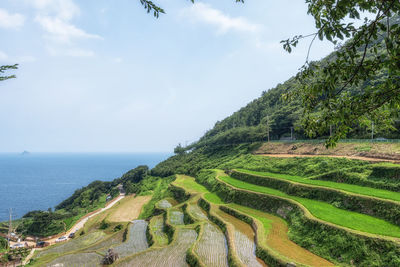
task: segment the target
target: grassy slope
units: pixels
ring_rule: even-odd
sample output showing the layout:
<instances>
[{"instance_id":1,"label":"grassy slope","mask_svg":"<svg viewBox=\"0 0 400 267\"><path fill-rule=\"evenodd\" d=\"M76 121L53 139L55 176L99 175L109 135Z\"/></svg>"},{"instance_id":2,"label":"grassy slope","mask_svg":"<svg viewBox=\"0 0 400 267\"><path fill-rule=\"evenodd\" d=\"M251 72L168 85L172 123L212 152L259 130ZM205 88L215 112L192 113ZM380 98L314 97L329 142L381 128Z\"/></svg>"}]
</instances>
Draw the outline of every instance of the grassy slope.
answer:
<instances>
[{"instance_id":1,"label":"grassy slope","mask_svg":"<svg viewBox=\"0 0 400 267\"><path fill-rule=\"evenodd\" d=\"M337 189L345 191L362 195L375 197L379 198L392 200L400 202L400 193L386 190L372 188L349 184L332 182L328 181L308 179L303 177L290 175L273 173L269 172L260 172L242 169L238 169L238 171L246 173L269 177L278 179L287 180L299 183L306 184L321 186L329 188Z\"/></svg>"},{"instance_id":2,"label":"grassy slope","mask_svg":"<svg viewBox=\"0 0 400 267\"><path fill-rule=\"evenodd\" d=\"M240 181L228 176L223 176L219 179L235 187L256 192L282 197L294 200L300 203L311 212L311 214L320 219L329 222L345 227L356 230L369 233L388 236L400 237L400 228L383 220L366 215L354 212L343 210L326 203L308 199L290 196L278 190L268 188Z\"/></svg>"},{"instance_id":3,"label":"grassy slope","mask_svg":"<svg viewBox=\"0 0 400 267\"><path fill-rule=\"evenodd\" d=\"M177 179L174 182L174 184L181 187L190 192L204 193L204 197L205 199L213 204L224 204L224 203L216 194L209 192L209 190L205 187L204 186L197 183L194 178L188 176L182 175L177 175Z\"/></svg>"}]
</instances>

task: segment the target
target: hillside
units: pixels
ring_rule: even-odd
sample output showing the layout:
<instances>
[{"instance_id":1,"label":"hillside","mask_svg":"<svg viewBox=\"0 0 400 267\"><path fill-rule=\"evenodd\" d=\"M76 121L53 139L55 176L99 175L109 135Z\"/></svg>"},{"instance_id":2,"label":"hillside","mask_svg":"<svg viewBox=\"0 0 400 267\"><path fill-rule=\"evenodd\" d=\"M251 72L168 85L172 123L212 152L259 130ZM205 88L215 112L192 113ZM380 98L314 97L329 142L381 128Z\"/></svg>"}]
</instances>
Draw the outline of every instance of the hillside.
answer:
<instances>
[{"instance_id":1,"label":"hillside","mask_svg":"<svg viewBox=\"0 0 400 267\"><path fill-rule=\"evenodd\" d=\"M260 97L247 104L247 105L221 121L216 122L214 127L206 132L206 134L186 149L190 149L206 145L225 144L232 144L246 142L262 141L267 139L267 123L269 126L271 140L287 139L291 137L291 130L295 139L309 139L306 134L302 125L303 113L303 107L299 96L295 95L291 98L285 100L282 96L292 93L301 88L303 83L313 81L302 81L294 76L283 83L279 84L275 87L262 92ZM400 114L396 108L391 111L395 114L391 116L393 129L388 129L387 125L383 124L383 120L374 120L374 136L395 139L400 139ZM365 118L362 124L358 122L354 122L353 129L347 134L347 138L358 139L367 139L371 138L371 120ZM388 74L381 72L372 79L363 81L360 85L351 87L349 94L365 91L368 86L383 83ZM334 52L319 61L313 62L312 64L323 66L335 57ZM400 16L392 16L390 22L392 25L400 23ZM325 138L329 136L330 132L329 126L325 132L315 137L320 138ZM383 43L386 33L381 31L377 40L378 43ZM386 51L383 45L378 52L385 55ZM318 113L318 109L313 112ZM351 38L348 42L352 42ZM312 78L317 80L317 77Z\"/></svg>"},{"instance_id":2,"label":"hillside","mask_svg":"<svg viewBox=\"0 0 400 267\"><path fill-rule=\"evenodd\" d=\"M91 218L73 239L35 252L30 266L80 265L84 263L88 266L98 266L116 252L120 257L114 262L114 266L235 266L286 266L290 263L300 266L395 266L399 263L400 223L400 165L318 156L311 158L276 158L254 154L267 148L272 152L279 152L268 146L285 144L254 143L210 148L201 148L174 156L159 164L147 173L143 165L131 171L122 177L141 175L141 179L131 180L121 178L116 180L124 185L128 194L135 193L106 211ZM310 144L296 143L300 147ZM131 213L133 208L140 212Z\"/></svg>"},{"instance_id":3,"label":"hillside","mask_svg":"<svg viewBox=\"0 0 400 267\"><path fill-rule=\"evenodd\" d=\"M34 211L25 215L18 230L23 234L40 236L45 241L50 234L65 235L75 222L82 218L88 220L68 240L43 248L32 250L29 266L217 266L400 266L400 165L376 160L399 162L400 158L400 145L393 142L339 142L336 148L327 150L321 141L295 142L266 142L266 124L270 123L272 139L280 139L288 135L293 126L295 138L305 138L301 125L302 110L299 101L285 102L281 96L300 86L299 80L291 79L263 93L260 97L217 124L197 142L188 147L175 149L176 154L150 170L147 166L139 166L111 182L95 182L77 191L69 198L58 205L56 211ZM369 136L368 130L356 124L349 137L360 138ZM108 195L114 197L120 194L121 199L109 209L102 208ZM399 132L386 133L377 127L376 133L383 137L400 138ZM363 90L364 83L352 90ZM317 64L321 64L330 59L330 55ZM386 76L382 75L374 82L379 82ZM350 157L363 157L367 160L358 160ZM395 126L400 130L400 123L397 119Z\"/></svg>"}]
</instances>

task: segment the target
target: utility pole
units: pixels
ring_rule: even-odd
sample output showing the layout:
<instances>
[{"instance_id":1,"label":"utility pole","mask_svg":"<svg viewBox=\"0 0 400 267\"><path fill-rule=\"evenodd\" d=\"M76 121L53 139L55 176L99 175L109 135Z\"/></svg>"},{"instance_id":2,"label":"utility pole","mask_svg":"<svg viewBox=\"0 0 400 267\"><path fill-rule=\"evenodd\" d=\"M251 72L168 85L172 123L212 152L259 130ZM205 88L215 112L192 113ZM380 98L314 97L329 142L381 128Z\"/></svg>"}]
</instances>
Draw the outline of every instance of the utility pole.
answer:
<instances>
[{"instance_id":1,"label":"utility pole","mask_svg":"<svg viewBox=\"0 0 400 267\"><path fill-rule=\"evenodd\" d=\"M269 119L269 115L267 115L267 132L268 142L270 142L270 128Z\"/></svg>"},{"instance_id":2,"label":"utility pole","mask_svg":"<svg viewBox=\"0 0 400 267\"><path fill-rule=\"evenodd\" d=\"M332 125L330 125L330 136L332 136Z\"/></svg>"},{"instance_id":3,"label":"utility pole","mask_svg":"<svg viewBox=\"0 0 400 267\"><path fill-rule=\"evenodd\" d=\"M10 242L12 230L12 208L9 208L9 222L8 237L8 247L10 247Z\"/></svg>"},{"instance_id":4,"label":"utility pole","mask_svg":"<svg viewBox=\"0 0 400 267\"><path fill-rule=\"evenodd\" d=\"M293 127L290 127L291 131L291 140L293 140Z\"/></svg>"}]
</instances>

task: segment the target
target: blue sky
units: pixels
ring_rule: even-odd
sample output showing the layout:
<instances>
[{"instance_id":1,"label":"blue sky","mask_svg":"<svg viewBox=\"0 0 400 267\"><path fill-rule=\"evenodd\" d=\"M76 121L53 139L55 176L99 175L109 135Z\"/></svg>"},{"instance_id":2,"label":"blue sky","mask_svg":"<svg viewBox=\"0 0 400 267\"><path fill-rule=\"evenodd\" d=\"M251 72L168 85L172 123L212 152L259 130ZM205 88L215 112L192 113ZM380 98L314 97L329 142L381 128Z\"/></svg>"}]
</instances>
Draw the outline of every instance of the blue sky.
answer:
<instances>
[{"instance_id":1,"label":"blue sky","mask_svg":"<svg viewBox=\"0 0 400 267\"><path fill-rule=\"evenodd\" d=\"M171 151L177 144L195 141L214 125L217 120L221 120L260 95L262 91L275 87L295 74L306 58L308 40L304 42L291 54L284 52L279 41L295 35L315 32L313 18L307 15L307 6L302 0L252 0L240 5L231 0L197 1L195 5L185 0L161 0L157 2L168 12L157 20L145 12L138 0L2 0L0 4L0 64L19 63L21 67L15 72L19 78L0 83L0 152L19 152L25 150L36 152L142 152ZM312 49L311 59L319 59L332 51L334 46L325 42L317 42Z\"/></svg>"}]
</instances>

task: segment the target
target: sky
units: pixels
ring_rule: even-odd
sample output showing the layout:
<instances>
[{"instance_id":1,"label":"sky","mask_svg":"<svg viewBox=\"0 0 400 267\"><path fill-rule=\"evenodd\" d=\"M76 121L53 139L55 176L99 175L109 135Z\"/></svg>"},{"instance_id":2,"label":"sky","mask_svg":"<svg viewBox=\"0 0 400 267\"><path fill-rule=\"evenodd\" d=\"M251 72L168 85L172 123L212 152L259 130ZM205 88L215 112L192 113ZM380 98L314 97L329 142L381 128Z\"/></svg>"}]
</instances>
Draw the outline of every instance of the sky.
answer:
<instances>
[{"instance_id":1,"label":"sky","mask_svg":"<svg viewBox=\"0 0 400 267\"><path fill-rule=\"evenodd\" d=\"M154 0L167 11L157 19L146 13L138 0L0 0L0 65L19 63L19 69L10 73L15 73L18 78L0 82L0 152L21 152L25 150L33 152L170 152L179 143L184 145L197 140L219 120L223 119L259 96L262 92L284 82L296 73L305 62L309 40L305 40L290 54L284 51L279 41L300 34L315 33L314 19L307 14L307 6L304 0L251 0L243 4L230 0L200 0L193 4L186 0ZM316 42L312 47L310 59L319 60L333 51L333 45L327 42Z\"/></svg>"}]
</instances>

